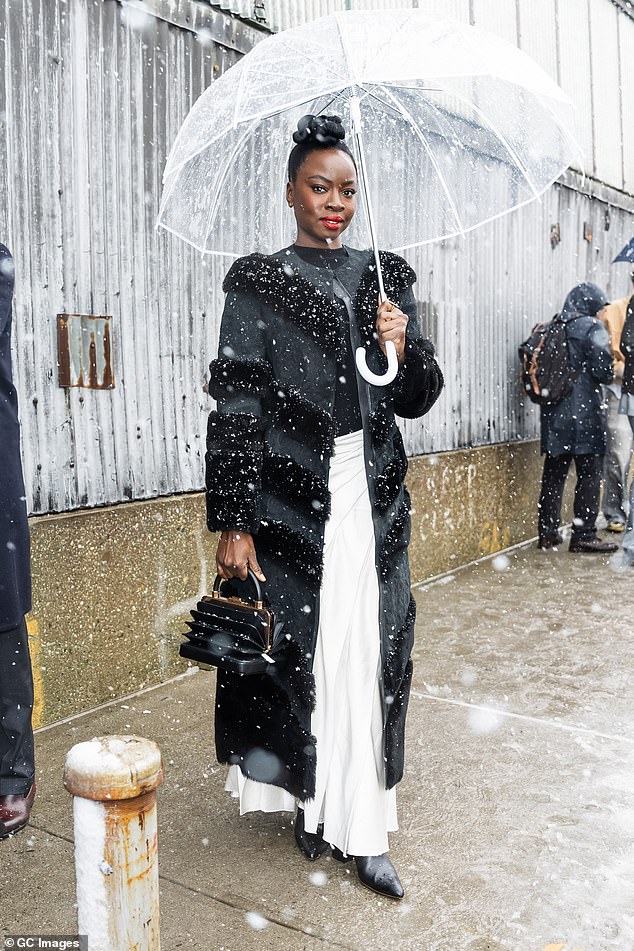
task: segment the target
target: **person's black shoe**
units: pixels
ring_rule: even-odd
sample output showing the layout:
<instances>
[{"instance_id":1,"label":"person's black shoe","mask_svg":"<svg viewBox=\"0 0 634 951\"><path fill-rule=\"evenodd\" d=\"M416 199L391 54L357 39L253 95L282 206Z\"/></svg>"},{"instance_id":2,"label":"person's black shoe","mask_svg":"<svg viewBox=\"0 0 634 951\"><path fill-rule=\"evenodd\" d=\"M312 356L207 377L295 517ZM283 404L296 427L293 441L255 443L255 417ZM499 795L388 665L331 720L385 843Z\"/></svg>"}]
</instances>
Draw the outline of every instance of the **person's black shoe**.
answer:
<instances>
[{"instance_id":1,"label":"person's black shoe","mask_svg":"<svg viewBox=\"0 0 634 951\"><path fill-rule=\"evenodd\" d=\"M574 553L607 554L612 554L618 550L618 545L609 542L605 542L597 536L585 539L571 539L569 546L569 552Z\"/></svg>"},{"instance_id":2,"label":"person's black shoe","mask_svg":"<svg viewBox=\"0 0 634 951\"><path fill-rule=\"evenodd\" d=\"M393 899L402 899L404 895L404 890L397 873L387 854L375 856L354 856L360 882L366 887L378 894ZM338 862L348 862L353 856L345 856L338 848L332 847L332 855Z\"/></svg>"},{"instance_id":3,"label":"person's black shoe","mask_svg":"<svg viewBox=\"0 0 634 951\"><path fill-rule=\"evenodd\" d=\"M310 833L305 830L304 825L304 811L298 808L295 820L294 829L295 840L299 848L308 860L315 861L329 848L329 844L324 841L322 836L323 826L319 825L317 833Z\"/></svg>"},{"instance_id":4,"label":"person's black shoe","mask_svg":"<svg viewBox=\"0 0 634 951\"><path fill-rule=\"evenodd\" d=\"M404 891L397 873L387 854L372 856L355 857L359 879L364 886L381 895L394 899L403 899Z\"/></svg>"},{"instance_id":5,"label":"person's black shoe","mask_svg":"<svg viewBox=\"0 0 634 951\"><path fill-rule=\"evenodd\" d=\"M557 535L540 537L538 541L538 548L544 550L551 549L562 545L564 541L563 537L560 533L555 534Z\"/></svg>"}]
</instances>

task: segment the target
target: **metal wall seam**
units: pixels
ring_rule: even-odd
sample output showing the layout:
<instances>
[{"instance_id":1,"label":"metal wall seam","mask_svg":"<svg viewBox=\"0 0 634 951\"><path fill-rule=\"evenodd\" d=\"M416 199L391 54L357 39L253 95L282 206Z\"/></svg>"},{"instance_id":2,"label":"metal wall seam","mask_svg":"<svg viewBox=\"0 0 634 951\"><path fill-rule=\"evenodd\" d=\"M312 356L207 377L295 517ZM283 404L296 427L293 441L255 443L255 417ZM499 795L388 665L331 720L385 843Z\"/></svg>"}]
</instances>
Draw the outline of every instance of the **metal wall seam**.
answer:
<instances>
[{"instance_id":1,"label":"metal wall seam","mask_svg":"<svg viewBox=\"0 0 634 951\"><path fill-rule=\"evenodd\" d=\"M623 182L623 189L634 195L634 24L620 18L619 40L620 44L620 81L622 93L621 105L622 109L622 144L624 177Z\"/></svg>"},{"instance_id":2,"label":"metal wall seam","mask_svg":"<svg viewBox=\"0 0 634 951\"><path fill-rule=\"evenodd\" d=\"M532 58L557 82L557 52L556 9L553 0L517 0L519 15L519 47Z\"/></svg>"},{"instance_id":3,"label":"metal wall seam","mask_svg":"<svg viewBox=\"0 0 634 951\"><path fill-rule=\"evenodd\" d=\"M490 0L473 0L473 22L476 27L496 33L514 45L518 45L517 30L517 15L515 2L499 3L491 4Z\"/></svg>"},{"instance_id":4,"label":"metal wall seam","mask_svg":"<svg viewBox=\"0 0 634 951\"><path fill-rule=\"evenodd\" d=\"M613 5L606 6L605 0L589 0L590 15L589 26L591 42L594 115L595 177L622 188L621 133L622 127L618 86L620 78L619 61L620 52L616 19L624 17ZM634 23L624 20L624 24L634 31Z\"/></svg>"},{"instance_id":5,"label":"metal wall seam","mask_svg":"<svg viewBox=\"0 0 634 951\"><path fill-rule=\"evenodd\" d=\"M590 73L589 24L588 10L586 0L559 0L559 55L561 75L560 82L561 87L570 97L577 107L576 124L577 137L584 157L584 171L588 174L593 174L594 161L592 100L590 95L591 83ZM579 37L585 38L585 42L579 44ZM580 90L586 91L582 96ZM607 9L607 0L604 0Z\"/></svg>"}]
</instances>

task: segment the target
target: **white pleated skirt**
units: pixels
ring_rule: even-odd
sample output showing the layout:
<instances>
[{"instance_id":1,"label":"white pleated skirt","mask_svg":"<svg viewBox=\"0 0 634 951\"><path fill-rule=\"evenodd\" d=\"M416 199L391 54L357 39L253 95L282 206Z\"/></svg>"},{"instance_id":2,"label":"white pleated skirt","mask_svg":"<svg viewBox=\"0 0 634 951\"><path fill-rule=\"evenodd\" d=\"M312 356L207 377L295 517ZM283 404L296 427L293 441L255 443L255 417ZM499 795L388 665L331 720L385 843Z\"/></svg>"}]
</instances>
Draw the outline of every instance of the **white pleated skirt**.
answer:
<instances>
[{"instance_id":1,"label":"white pleated skirt","mask_svg":"<svg viewBox=\"0 0 634 951\"><path fill-rule=\"evenodd\" d=\"M323 580L320 595L320 614L313 670L317 698L310 728L317 740L316 797L303 803L306 831L315 832L322 823L324 839L348 855L377 855L388 851L388 833L397 830L396 789L385 790L382 707L380 681L381 671L378 580L375 564L375 537L365 469L362 430L336 438L330 468L331 515L325 527ZM230 767L225 788L240 800L240 815L253 811L294 811L295 799L284 789L245 778L237 765Z\"/></svg>"}]
</instances>

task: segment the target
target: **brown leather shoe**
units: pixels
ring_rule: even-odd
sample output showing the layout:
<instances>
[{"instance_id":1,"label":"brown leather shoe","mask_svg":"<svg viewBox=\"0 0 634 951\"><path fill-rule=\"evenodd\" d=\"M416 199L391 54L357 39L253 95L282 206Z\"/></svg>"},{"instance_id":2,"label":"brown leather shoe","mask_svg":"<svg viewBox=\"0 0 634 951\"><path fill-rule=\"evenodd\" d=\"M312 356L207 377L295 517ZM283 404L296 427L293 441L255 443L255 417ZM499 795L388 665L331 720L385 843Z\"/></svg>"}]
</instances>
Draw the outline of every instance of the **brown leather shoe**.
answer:
<instances>
[{"instance_id":1,"label":"brown leather shoe","mask_svg":"<svg viewBox=\"0 0 634 951\"><path fill-rule=\"evenodd\" d=\"M0 839L5 838L23 829L28 823L36 792L36 785L34 781L26 795L8 795L0 796Z\"/></svg>"}]
</instances>

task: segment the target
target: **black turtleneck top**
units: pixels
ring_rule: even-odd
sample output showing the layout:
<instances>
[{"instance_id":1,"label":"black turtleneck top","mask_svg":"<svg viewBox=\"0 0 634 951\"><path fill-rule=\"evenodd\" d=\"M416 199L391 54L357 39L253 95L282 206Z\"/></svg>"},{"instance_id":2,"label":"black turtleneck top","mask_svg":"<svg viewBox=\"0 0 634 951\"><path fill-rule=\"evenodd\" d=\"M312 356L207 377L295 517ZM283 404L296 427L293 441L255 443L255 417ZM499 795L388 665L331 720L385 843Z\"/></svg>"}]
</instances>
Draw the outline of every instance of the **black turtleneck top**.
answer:
<instances>
[{"instance_id":1,"label":"black turtleneck top","mask_svg":"<svg viewBox=\"0 0 634 951\"><path fill-rule=\"evenodd\" d=\"M338 359L333 414L336 437L362 429L362 421L357 384L355 360L351 345L348 315L345 305L339 298L335 298L335 304L339 312L341 330L345 345L345 356ZM294 245L295 252L307 263L320 268L328 268L335 271L348 260L348 253L345 248L335 249L325 249Z\"/></svg>"}]
</instances>

